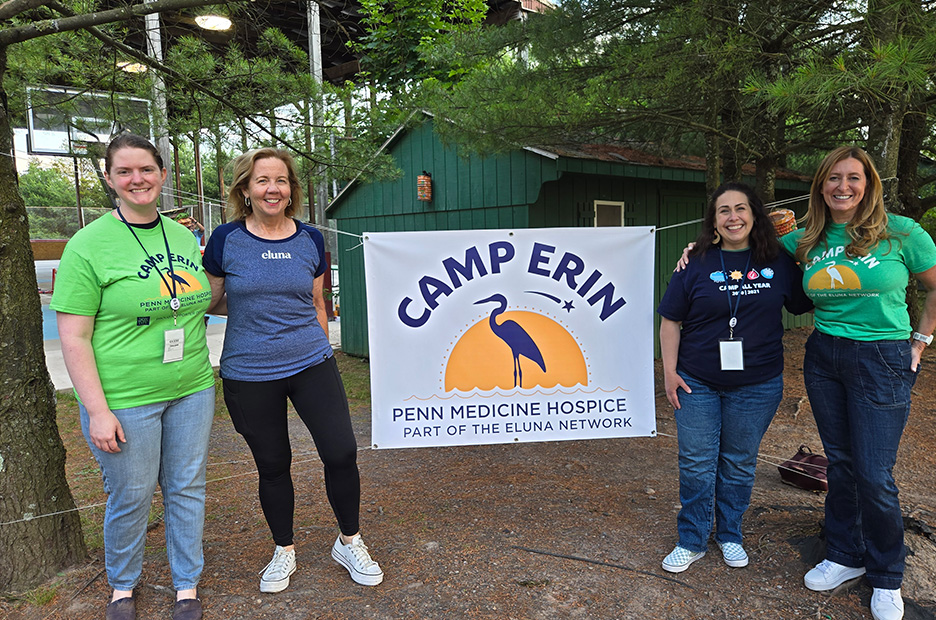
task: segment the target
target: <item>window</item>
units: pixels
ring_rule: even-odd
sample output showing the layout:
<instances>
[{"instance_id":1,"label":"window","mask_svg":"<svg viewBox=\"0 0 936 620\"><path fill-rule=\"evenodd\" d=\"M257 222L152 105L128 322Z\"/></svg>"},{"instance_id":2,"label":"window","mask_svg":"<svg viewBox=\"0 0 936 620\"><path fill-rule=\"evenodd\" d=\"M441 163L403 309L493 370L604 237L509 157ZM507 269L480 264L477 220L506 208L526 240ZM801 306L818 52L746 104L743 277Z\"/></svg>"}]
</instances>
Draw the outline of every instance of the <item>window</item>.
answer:
<instances>
[{"instance_id":1,"label":"window","mask_svg":"<svg viewBox=\"0 0 936 620\"><path fill-rule=\"evenodd\" d=\"M596 200L594 203L594 227L625 226L625 202L603 201Z\"/></svg>"}]
</instances>

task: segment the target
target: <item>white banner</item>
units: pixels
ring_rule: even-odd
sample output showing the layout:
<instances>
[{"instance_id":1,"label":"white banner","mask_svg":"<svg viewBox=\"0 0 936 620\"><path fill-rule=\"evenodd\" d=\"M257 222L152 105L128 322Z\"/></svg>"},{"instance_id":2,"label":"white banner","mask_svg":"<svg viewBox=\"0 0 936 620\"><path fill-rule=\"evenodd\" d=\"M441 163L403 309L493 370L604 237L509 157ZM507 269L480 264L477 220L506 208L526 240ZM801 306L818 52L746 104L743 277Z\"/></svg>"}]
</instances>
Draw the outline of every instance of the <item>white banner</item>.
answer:
<instances>
[{"instance_id":1,"label":"white banner","mask_svg":"<svg viewBox=\"0 0 936 620\"><path fill-rule=\"evenodd\" d=\"M374 448L420 447L643 436L655 436L653 361L653 283L654 235L651 227L443 231L364 234L372 404L372 443Z\"/></svg>"}]
</instances>

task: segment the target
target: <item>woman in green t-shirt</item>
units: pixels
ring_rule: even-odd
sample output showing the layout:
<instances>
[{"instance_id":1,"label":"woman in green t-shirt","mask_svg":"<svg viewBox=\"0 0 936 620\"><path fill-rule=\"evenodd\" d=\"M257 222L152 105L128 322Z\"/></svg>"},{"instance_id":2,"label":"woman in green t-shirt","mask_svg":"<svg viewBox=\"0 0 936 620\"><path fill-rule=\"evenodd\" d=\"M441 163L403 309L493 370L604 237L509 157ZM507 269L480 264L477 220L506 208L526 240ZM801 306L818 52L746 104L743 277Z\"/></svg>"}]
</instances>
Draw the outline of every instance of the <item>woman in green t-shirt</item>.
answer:
<instances>
[{"instance_id":1,"label":"woman in green t-shirt","mask_svg":"<svg viewBox=\"0 0 936 620\"><path fill-rule=\"evenodd\" d=\"M815 328L806 345L803 377L827 458L829 489L825 504L826 558L804 576L807 588L824 592L864 573L873 590L871 609L875 620L903 618L903 603L900 592L905 556L902 515L893 472L900 440L909 414L911 389L917 377L921 354L936 327L936 248L931 237L913 220L885 212L881 180L869 156L857 147L839 147L827 155L814 176L804 228L786 235L780 242L804 265L804 288L815 305ZM904 293L911 273L928 288L925 304L916 332L912 332Z\"/></svg>"},{"instance_id":2,"label":"woman in green t-shirt","mask_svg":"<svg viewBox=\"0 0 936 620\"><path fill-rule=\"evenodd\" d=\"M196 240L189 230L158 213L157 202L167 174L157 149L143 137L125 133L111 141L105 155L106 180L118 197L118 207L80 230L68 243L60 262L51 307L56 311L64 361L80 402L81 426L92 452L100 465L108 498L103 529L106 572L113 594L104 614L108 620L134 620L135 612L134 592L141 574L149 511L157 481L162 489L168 558L177 595L172 617L176 620L198 620L202 615L196 589L203 568L202 539L205 503L205 470L214 403L214 377L208 356L203 317L211 296Z\"/></svg>"}]
</instances>

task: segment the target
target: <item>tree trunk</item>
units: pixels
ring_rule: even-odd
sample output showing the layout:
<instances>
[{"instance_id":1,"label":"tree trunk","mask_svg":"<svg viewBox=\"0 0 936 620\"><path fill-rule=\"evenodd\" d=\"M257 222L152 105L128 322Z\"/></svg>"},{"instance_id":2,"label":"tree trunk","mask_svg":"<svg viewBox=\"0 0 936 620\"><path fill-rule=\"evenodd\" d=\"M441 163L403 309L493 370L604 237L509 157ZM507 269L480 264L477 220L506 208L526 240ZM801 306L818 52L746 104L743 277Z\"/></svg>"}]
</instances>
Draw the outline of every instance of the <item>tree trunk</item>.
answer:
<instances>
[{"instance_id":1,"label":"tree trunk","mask_svg":"<svg viewBox=\"0 0 936 620\"><path fill-rule=\"evenodd\" d=\"M869 128L869 154L875 162L879 174L881 178L884 194L885 207L892 211L897 209L897 192L898 186L897 177L899 148L901 139L902 127L906 106L898 102L894 104L885 104L876 122L871 124Z\"/></svg>"},{"instance_id":2,"label":"tree trunk","mask_svg":"<svg viewBox=\"0 0 936 620\"><path fill-rule=\"evenodd\" d=\"M86 555L79 517L65 477L65 451L58 432L54 391L45 363L42 333L42 315L29 236L26 208L18 192L17 174L11 157L0 157L0 314L4 318L0 324L0 456L0 591L7 592L32 588L62 569L83 559ZM5 92L0 87L0 153L12 153L12 133ZM6 49L0 46L0 86L6 67ZM39 516L65 511L54 516Z\"/></svg>"},{"instance_id":3,"label":"tree trunk","mask_svg":"<svg viewBox=\"0 0 936 620\"><path fill-rule=\"evenodd\" d=\"M923 105L916 105L911 108L904 120L902 127L897 167L898 183L897 200L893 207L895 212L918 221L922 218L926 210L920 197L919 176L920 157L928 134L928 128L926 120L926 111Z\"/></svg>"},{"instance_id":4,"label":"tree trunk","mask_svg":"<svg viewBox=\"0 0 936 620\"><path fill-rule=\"evenodd\" d=\"M765 205L774 202L776 198L776 174L778 165L776 157L772 155L760 159L755 162L756 168L756 172L755 191L761 198Z\"/></svg>"},{"instance_id":5,"label":"tree trunk","mask_svg":"<svg viewBox=\"0 0 936 620\"><path fill-rule=\"evenodd\" d=\"M705 136L706 154L706 195L711 196L721 183L721 175L722 171L721 158L721 142L717 136L710 133Z\"/></svg>"}]
</instances>

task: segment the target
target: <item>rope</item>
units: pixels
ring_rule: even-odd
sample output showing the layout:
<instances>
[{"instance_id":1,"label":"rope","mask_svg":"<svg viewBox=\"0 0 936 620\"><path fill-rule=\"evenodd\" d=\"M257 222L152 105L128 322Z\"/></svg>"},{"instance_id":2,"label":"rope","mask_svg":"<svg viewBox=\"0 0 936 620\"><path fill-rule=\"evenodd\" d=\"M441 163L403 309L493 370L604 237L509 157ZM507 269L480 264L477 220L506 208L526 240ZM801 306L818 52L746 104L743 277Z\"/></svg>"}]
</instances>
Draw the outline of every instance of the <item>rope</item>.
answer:
<instances>
[{"instance_id":1,"label":"rope","mask_svg":"<svg viewBox=\"0 0 936 620\"><path fill-rule=\"evenodd\" d=\"M103 503L90 504L66 510L31 516L16 520L0 523L0 527L32 521L37 519L84 511L107 505ZM259 472L255 469L241 473L206 480L206 485L251 475ZM245 463L254 461L250 460L208 463L207 466L212 466ZM299 465L321 460L316 457L304 460L296 461L293 463ZM157 489L154 493L151 503L162 494L161 489ZM358 451L367 450L371 450L370 446L358 447ZM298 455L302 456L313 453L309 451Z\"/></svg>"},{"instance_id":2,"label":"rope","mask_svg":"<svg viewBox=\"0 0 936 620\"><path fill-rule=\"evenodd\" d=\"M765 209L776 207L791 203L798 202L804 200L808 200L809 194L800 196L784 199L765 204ZM656 228L657 233L659 231L690 225L702 222L704 218L700 218L680 223Z\"/></svg>"},{"instance_id":3,"label":"rope","mask_svg":"<svg viewBox=\"0 0 936 620\"><path fill-rule=\"evenodd\" d=\"M696 591L694 586L679 580L647 571L637 569L623 565L596 560L575 556L568 555L542 550L513 545L512 548L530 553L578 561L603 566L621 569L675 583Z\"/></svg>"},{"instance_id":4,"label":"rope","mask_svg":"<svg viewBox=\"0 0 936 620\"><path fill-rule=\"evenodd\" d=\"M788 471L794 471L804 477L819 481L823 481L823 479L808 474L801 470L781 466L789 459L782 457L762 454L760 451L757 455L758 460ZM827 467L814 464L810 464L810 467L826 473ZM657 431L657 436L663 436L676 439L676 435L673 435Z\"/></svg>"},{"instance_id":5,"label":"rope","mask_svg":"<svg viewBox=\"0 0 936 620\"><path fill-rule=\"evenodd\" d=\"M106 503L96 503L61 511L46 513L6 522L0 523L0 527L10 525L27 522L32 520L88 510L106 505ZM206 485L252 475L258 473L257 469L235 474L206 480ZM758 453L757 457L760 461L780 467L786 458ZM207 467L223 465L233 465L253 462L251 458L237 461L225 461L208 463ZM305 460L295 461L294 464L300 465L320 460L316 456ZM793 470L789 468L783 468L792 471L796 471L802 475L817 480L822 480L799 470ZM656 435L676 439L675 435L658 431ZM301 457L314 453L310 451L295 455ZM162 493L161 489L154 493L153 500ZM373 449L368 447L358 447L358 451ZM825 471L826 467L811 465L816 468ZM628 567L617 566L622 569ZM532 550L527 551L538 552Z\"/></svg>"}]
</instances>

